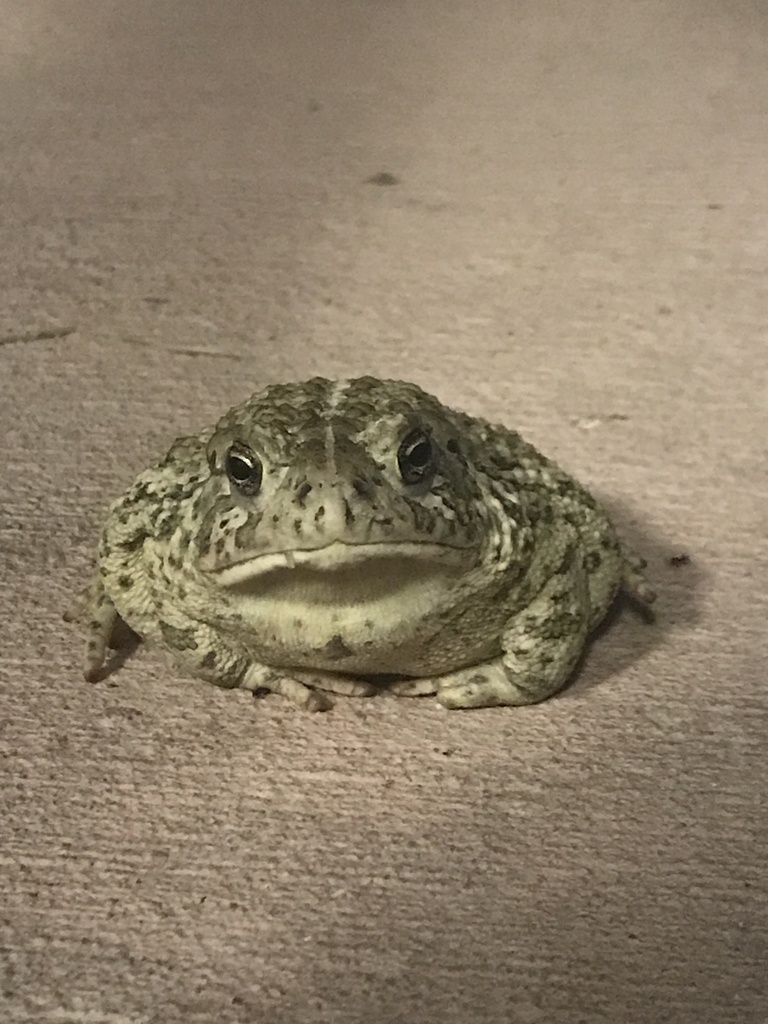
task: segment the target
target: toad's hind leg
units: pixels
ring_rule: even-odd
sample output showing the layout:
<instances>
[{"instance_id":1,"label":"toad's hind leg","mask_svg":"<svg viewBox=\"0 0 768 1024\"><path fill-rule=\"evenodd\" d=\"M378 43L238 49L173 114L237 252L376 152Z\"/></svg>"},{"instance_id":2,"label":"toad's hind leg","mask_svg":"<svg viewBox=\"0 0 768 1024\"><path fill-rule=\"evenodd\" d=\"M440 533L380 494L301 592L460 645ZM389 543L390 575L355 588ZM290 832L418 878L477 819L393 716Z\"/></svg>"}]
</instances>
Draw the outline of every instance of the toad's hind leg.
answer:
<instances>
[{"instance_id":1,"label":"toad's hind leg","mask_svg":"<svg viewBox=\"0 0 768 1024\"><path fill-rule=\"evenodd\" d=\"M550 578L534 600L509 622L502 638L502 655L490 662L449 674L441 679L437 695L438 702L450 709L506 705L513 706L538 703L560 690L573 671L585 645L592 615L587 578L582 562L575 554L565 559L560 571Z\"/></svg>"}]
</instances>

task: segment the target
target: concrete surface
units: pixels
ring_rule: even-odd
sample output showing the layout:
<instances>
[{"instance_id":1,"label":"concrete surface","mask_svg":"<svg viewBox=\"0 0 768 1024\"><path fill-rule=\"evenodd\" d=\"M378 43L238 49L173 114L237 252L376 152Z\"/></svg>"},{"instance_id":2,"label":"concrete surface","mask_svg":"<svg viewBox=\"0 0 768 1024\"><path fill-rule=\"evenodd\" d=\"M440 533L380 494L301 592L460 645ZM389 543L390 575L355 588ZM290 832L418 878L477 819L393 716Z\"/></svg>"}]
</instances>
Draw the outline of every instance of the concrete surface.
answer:
<instances>
[{"instance_id":1,"label":"concrete surface","mask_svg":"<svg viewBox=\"0 0 768 1024\"><path fill-rule=\"evenodd\" d=\"M354 1024L688 1022L768 1022L768 831L766 778L768 302L768 9L754 0L443 1L5 0L0 1L0 496L2 748L2 1021L41 1024ZM466 410L510 423L595 488L648 559L661 595L655 627L623 606L594 644L577 680L561 697L536 708L447 714L429 701L342 701L325 717L187 681L143 648L106 682L88 686L80 676L81 638L59 615L90 570L103 506L179 433L199 428L268 380L366 372L410 378Z\"/></svg>"}]
</instances>

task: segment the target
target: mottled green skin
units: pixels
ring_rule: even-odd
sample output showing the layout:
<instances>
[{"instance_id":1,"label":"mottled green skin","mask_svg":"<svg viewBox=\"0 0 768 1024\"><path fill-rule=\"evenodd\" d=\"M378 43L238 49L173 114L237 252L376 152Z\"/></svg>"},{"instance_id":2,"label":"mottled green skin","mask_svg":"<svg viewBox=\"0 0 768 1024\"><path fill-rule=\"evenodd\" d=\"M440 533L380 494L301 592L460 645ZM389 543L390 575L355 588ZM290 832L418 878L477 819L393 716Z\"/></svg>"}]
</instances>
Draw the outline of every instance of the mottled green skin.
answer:
<instances>
[{"instance_id":1,"label":"mottled green skin","mask_svg":"<svg viewBox=\"0 0 768 1024\"><path fill-rule=\"evenodd\" d=\"M369 378L336 382L318 378L306 382L271 386L230 411L214 428L176 442L163 461L145 472L109 510L99 546L99 568L88 594L89 639L85 674L98 676L118 615L143 637L164 644L189 671L220 686L275 690L313 711L329 706L323 691L360 695L380 688L374 677L388 676L387 687L400 695L433 694L447 708L528 704L549 697L566 683L593 628L601 621L621 586L648 602L654 597L642 574L642 563L624 549L603 509L582 486L511 431L448 409L413 384ZM417 430L429 439L431 456L423 477L406 483L397 458L402 441ZM259 455L263 477L256 493L244 493L224 470L232 447Z\"/></svg>"}]
</instances>

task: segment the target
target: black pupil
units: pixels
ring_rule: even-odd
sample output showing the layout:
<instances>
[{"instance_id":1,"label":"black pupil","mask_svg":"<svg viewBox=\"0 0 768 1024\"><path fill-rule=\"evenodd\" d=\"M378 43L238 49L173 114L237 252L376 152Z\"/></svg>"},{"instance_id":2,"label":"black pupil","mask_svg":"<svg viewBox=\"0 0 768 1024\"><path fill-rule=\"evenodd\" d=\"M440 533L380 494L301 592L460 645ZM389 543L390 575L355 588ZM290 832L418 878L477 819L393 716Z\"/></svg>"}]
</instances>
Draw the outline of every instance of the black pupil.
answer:
<instances>
[{"instance_id":1,"label":"black pupil","mask_svg":"<svg viewBox=\"0 0 768 1024\"><path fill-rule=\"evenodd\" d=\"M249 480L254 472L254 466L252 462L244 456L234 453L229 456L229 463L228 467L231 477L238 482L245 482Z\"/></svg>"},{"instance_id":2,"label":"black pupil","mask_svg":"<svg viewBox=\"0 0 768 1024\"><path fill-rule=\"evenodd\" d=\"M421 483L428 478L431 471L434 458L433 446L430 438L423 430L414 430L403 441L398 452L398 466L401 477L407 485L415 485Z\"/></svg>"},{"instance_id":3,"label":"black pupil","mask_svg":"<svg viewBox=\"0 0 768 1024\"><path fill-rule=\"evenodd\" d=\"M228 452L226 459L226 472L229 478L242 494L253 497L259 492L261 486L263 469L259 457L250 451L234 448Z\"/></svg>"},{"instance_id":4,"label":"black pupil","mask_svg":"<svg viewBox=\"0 0 768 1024\"><path fill-rule=\"evenodd\" d=\"M431 455L431 446L428 440L423 439L418 441L408 448L405 454L408 461L411 466L416 469L423 469L429 462Z\"/></svg>"}]
</instances>

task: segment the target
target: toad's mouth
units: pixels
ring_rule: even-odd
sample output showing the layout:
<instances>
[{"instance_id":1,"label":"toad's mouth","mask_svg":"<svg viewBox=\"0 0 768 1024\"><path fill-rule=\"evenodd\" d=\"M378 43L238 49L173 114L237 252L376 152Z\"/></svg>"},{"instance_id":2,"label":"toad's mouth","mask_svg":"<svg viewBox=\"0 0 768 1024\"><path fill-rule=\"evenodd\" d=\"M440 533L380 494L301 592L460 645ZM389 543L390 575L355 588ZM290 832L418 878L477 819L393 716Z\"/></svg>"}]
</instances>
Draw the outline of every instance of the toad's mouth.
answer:
<instances>
[{"instance_id":1,"label":"toad's mouth","mask_svg":"<svg viewBox=\"0 0 768 1024\"><path fill-rule=\"evenodd\" d=\"M237 611L241 622L250 625L258 636L290 636L294 655L299 648L316 652L338 635L350 649L357 649L383 637L403 637L420 620L446 605L456 586L467 574L466 552L419 544L349 546L337 543L320 550L264 555L211 574Z\"/></svg>"},{"instance_id":2,"label":"toad's mouth","mask_svg":"<svg viewBox=\"0 0 768 1024\"><path fill-rule=\"evenodd\" d=\"M351 626L363 609L383 625L395 625L417 608L424 612L441 604L470 567L470 552L428 544L389 544L345 545L337 542L325 548L261 555L211 573L218 586L235 602L247 620L262 624L267 621L283 622L287 616L324 616L333 608L334 623Z\"/></svg>"},{"instance_id":3,"label":"toad's mouth","mask_svg":"<svg viewBox=\"0 0 768 1024\"><path fill-rule=\"evenodd\" d=\"M430 543L407 542L397 543L348 544L336 541L323 547L260 554L207 571L219 585L226 588L242 586L269 577L301 575L334 576L341 574L346 577L364 579L388 578L392 576L456 575L470 568L475 556L471 550ZM324 587L332 582L328 578Z\"/></svg>"}]
</instances>

